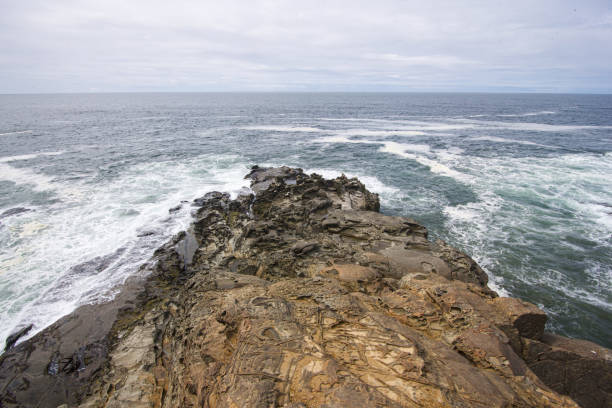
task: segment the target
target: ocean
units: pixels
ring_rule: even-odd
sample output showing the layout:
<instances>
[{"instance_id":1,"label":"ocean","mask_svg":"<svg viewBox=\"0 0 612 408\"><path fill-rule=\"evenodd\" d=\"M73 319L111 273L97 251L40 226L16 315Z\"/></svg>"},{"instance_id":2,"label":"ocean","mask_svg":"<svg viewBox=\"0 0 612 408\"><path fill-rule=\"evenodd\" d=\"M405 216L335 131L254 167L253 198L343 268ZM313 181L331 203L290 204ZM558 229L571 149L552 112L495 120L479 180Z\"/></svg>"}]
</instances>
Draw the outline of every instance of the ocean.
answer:
<instances>
[{"instance_id":1,"label":"ocean","mask_svg":"<svg viewBox=\"0 0 612 408\"><path fill-rule=\"evenodd\" d=\"M538 305L549 314L548 330L564 335L591 340L612 348L612 95L351 93L128 93L98 94L0 95L0 345L13 331L32 323L31 336L81 305L112 299L118 285L134 274L162 243L189 225L192 207L185 203L176 211L169 210L215 189L236 194L249 184L243 178L252 165L297 167L329 177L344 174L359 177L369 190L380 194L382 213L414 217L428 228L432 239L441 238L471 255L488 272L491 287L502 295L518 297Z\"/></svg>"}]
</instances>

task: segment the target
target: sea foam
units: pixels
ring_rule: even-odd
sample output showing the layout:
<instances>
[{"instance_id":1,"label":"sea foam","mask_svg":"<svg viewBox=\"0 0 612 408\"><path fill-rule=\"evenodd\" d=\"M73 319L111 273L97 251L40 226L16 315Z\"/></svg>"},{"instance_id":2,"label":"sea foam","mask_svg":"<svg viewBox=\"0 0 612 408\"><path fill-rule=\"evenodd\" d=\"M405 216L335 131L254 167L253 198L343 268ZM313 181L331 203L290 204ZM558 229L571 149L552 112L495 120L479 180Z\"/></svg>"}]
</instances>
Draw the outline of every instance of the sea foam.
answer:
<instances>
[{"instance_id":1,"label":"sea foam","mask_svg":"<svg viewBox=\"0 0 612 408\"><path fill-rule=\"evenodd\" d=\"M82 304L99 302L111 298L113 288L138 271L138 267L150 257L154 250L171 236L189 225L191 218L189 203L184 203L178 211L169 214L168 209L214 190L231 192L234 198L248 182L242 178L248 170L247 164L238 156L219 156L204 155L191 160L144 163L127 169L117 178L101 184L91 185L84 183L77 186L88 199L76 201L62 201L3 221L6 227L0 230L0 242L5 243L0 251L0 264L3 270L0 285L0 344L16 328L33 323L34 328L29 337L47 325ZM31 183L39 176L26 169L15 169L3 163L12 172L9 179ZM38 179L38 187L57 187L61 190L65 183ZM95 262L103 257L106 261Z\"/></svg>"}]
</instances>

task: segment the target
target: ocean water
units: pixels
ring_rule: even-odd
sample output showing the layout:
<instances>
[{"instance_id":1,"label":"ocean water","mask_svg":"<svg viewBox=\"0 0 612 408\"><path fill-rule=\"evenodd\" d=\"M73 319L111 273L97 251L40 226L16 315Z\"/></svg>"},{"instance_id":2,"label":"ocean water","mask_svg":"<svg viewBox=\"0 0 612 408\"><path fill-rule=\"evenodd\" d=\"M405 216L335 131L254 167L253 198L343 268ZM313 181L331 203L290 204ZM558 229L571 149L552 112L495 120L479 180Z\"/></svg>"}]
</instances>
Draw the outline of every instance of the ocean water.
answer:
<instances>
[{"instance_id":1,"label":"ocean water","mask_svg":"<svg viewBox=\"0 0 612 408\"><path fill-rule=\"evenodd\" d=\"M34 323L33 334L80 305L113 298L113 288L138 271L159 245L189 224L191 207L186 203L176 212L169 209L214 189L235 193L248 184L243 178L252 164L295 166L330 177L342 174L360 177L369 189L380 194L383 213L410 216L427 226L433 238L441 238L469 253L484 267L491 279L491 286L502 294L519 297L541 306L549 315L548 329L567 336L589 339L612 348L612 95L379 94L142 94L0 95L0 213L20 206L30 211L0 217L0 342L18 328Z\"/></svg>"}]
</instances>

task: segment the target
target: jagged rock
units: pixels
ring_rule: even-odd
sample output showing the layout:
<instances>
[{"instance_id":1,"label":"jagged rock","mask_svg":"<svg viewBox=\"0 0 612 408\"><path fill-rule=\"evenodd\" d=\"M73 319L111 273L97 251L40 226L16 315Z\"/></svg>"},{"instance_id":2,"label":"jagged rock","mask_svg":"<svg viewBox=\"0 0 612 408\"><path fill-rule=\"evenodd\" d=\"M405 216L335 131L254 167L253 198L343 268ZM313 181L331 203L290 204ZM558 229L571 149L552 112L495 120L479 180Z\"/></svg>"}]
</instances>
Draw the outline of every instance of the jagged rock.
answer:
<instances>
[{"instance_id":1,"label":"jagged rock","mask_svg":"<svg viewBox=\"0 0 612 408\"><path fill-rule=\"evenodd\" d=\"M33 325L31 324L25 327L24 327L8 336L5 342L5 351L9 349L14 346L14 345L20 338L24 336L32 329Z\"/></svg>"},{"instance_id":2,"label":"jagged rock","mask_svg":"<svg viewBox=\"0 0 612 408\"><path fill-rule=\"evenodd\" d=\"M413 220L379 214L379 198L356 179L341 177L331 180L286 167L271 169L254 167L247 177L252 180L251 189L232 201L227 194L214 192L197 200L193 226L157 250L149 266L153 271L141 289L120 308L114 307L113 323L104 336L90 336L67 350L42 345L54 331L47 330L9 352L0 366L0 388L5 406L18 406L52 388L44 379L62 378L64 400L53 398L40 406L56 406L63 402L84 407L345 407L578 407L567 393L589 407L609 403L609 349L598 348L595 355L582 355L560 340L553 341L543 331L546 315L533 305L515 299L501 298L488 288L486 274L471 258L441 241L429 242L426 229ZM17 364L15 350L26 350L28 344L47 358L35 386L25 384L32 371ZM105 357L88 361L88 344L105 344ZM593 381L589 398L570 384ZM77 378L88 387L69 386ZM61 334L69 341L71 334L65 330ZM92 374L92 361L99 368Z\"/></svg>"}]
</instances>

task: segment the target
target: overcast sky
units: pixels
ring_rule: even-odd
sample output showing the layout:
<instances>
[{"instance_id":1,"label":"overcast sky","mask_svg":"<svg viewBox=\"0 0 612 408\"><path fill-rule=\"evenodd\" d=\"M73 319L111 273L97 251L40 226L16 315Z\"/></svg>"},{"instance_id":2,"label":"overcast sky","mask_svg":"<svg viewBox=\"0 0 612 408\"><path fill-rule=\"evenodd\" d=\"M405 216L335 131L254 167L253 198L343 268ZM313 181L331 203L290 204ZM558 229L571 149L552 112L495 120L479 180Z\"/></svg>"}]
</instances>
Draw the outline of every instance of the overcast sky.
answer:
<instances>
[{"instance_id":1,"label":"overcast sky","mask_svg":"<svg viewBox=\"0 0 612 408\"><path fill-rule=\"evenodd\" d=\"M494 1L408 1L394 0L302 1L218 0L214 1L156 0L0 0L0 93L46 92L151 91L470 91L585 92L612 93L612 0L594 1Z\"/></svg>"}]
</instances>

